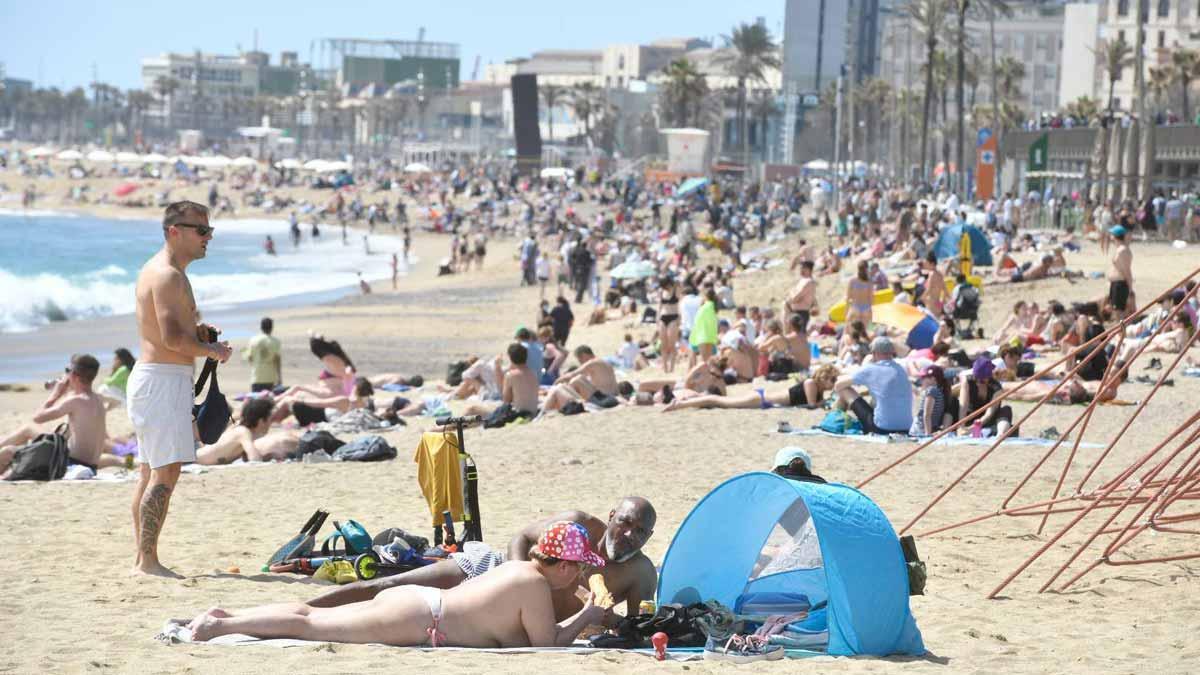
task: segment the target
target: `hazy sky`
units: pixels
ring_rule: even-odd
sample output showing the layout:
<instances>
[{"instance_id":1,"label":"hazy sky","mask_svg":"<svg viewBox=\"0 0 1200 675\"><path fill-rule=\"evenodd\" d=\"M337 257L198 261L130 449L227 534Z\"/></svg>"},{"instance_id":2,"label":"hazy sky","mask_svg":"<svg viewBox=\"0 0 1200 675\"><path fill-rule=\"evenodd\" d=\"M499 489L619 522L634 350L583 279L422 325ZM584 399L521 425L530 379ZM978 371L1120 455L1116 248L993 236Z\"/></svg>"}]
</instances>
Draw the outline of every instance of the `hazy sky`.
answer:
<instances>
[{"instance_id":1,"label":"hazy sky","mask_svg":"<svg viewBox=\"0 0 1200 675\"><path fill-rule=\"evenodd\" d=\"M395 0L296 1L262 0L206 0L184 3L166 1L0 0L0 56L9 76L33 80L40 86L70 87L90 83L94 66L100 80L124 88L141 88L140 58L170 51L189 53L197 48L207 52L232 54L252 48L257 27L259 49L270 53L274 64L281 50L299 51L301 61L308 61L310 45L325 37L416 40L419 26L426 27L426 40L460 44L463 79L469 78L477 54L483 65L525 55L543 48L598 48L611 43L645 43L661 37L718 37L738 22L751 22L761 15L777 40L781 40L784 0L608 0L597 2L526 0L464 0L459 2ZM312 54L319 61L319 47Z\"/></svg>"}]
</instances>

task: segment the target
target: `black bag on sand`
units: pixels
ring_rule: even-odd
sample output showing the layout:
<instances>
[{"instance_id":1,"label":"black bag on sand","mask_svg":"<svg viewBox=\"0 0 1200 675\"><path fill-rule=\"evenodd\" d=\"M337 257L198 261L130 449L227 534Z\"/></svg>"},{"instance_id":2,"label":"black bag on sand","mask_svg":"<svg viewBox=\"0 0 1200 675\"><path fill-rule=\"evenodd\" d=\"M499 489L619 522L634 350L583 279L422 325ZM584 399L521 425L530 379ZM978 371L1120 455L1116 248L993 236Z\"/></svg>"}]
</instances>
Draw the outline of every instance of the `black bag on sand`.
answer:
<instances>
[{"instance_id":1,"label":"black bag on sand","mask_svg":"<svg viewBox=\"0 0 1200 675\"><path fill-rule=\"evenodd\" d=\"M393 460L397 457L398 451L381 437L376 435L371 435L358 438L340 447L333 454L334 459L342 461L354 461L367 462Z\"/></svg>"},{"instance_id":2,"label":"black bag on sand","mask_svg":"<svg viewBox=\"0 0 1200 675\"><path fill-rule=\"evenodd\" d=\"M288 456L292 459L297 459L316 451L324 451L332 455L346 443L327 431L321 430L311 430L304 433L300 438L296 451Z\"/></svg>"},{"instance_id":3,"label":"black bag on sand","mask_svg":"<svg viewBox=\"0 0 1200 675\"><path fill-rule=\"evenodd\" d=\"M201 441L206 444L211 444L216 442L227 427L232 417L232 412L226 398L220 391L216 374L218 363L215 359L206 359L205 364L195 386L194 395L198 396L203 389L207 379L211 378L211 382L208 392L203 403L193 406L193 416L195 420Z\"/></svg>"},{"instance_id":4,"label":"black bag on sand","mask_svg":"<svg viewBox=\"0 0 1200 675\"><path fill-rule=\"evenodd\" d=\"M923 595L927 579L927 572L926 563L920 560L915 543L915 538L909 534L900 538L900 543L907 567L910 590L910 595Z\"/></svg>"},{"instance_id":5,"label":"black bag on sand","mask_svg":"<svg viewBox=\"0 0 1200 675\"><path fill-rule=\"evenodd\" d=\"M17 449L12 459L10 473L6 480L13 481L27 480L48 481L61 479L65 473L69 462L69 451L65 435L66 425L60 425L53 433L37 435L30 443Z\"/></svg>"}]
</instances>

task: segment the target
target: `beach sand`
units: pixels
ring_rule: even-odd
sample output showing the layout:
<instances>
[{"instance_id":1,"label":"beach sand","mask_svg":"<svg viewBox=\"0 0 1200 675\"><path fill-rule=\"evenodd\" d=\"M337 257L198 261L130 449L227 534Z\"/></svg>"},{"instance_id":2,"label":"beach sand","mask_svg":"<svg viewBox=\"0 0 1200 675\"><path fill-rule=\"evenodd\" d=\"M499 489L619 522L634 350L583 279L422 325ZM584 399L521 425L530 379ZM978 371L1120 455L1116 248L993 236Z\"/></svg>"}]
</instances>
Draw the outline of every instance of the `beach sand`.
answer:
<instances>
[{"instance_id":1,"label":"beach sand","mask_svg":"<svg viewBox=\"0 0 1200 675\"><path fill-rule=\"evenodd\" d=\"M1 546L10 560L0 612L0 670L16 672L372 672L378 670L521 673L535 671L620 673L682 666L631 655L546 655L438 654L339 644L287 649L160 644L151 639L167 618L189 617L213 605L234 607L311 598L325 588L301 576L259 574L261 564L319 506L341 519L355 518L373 532L393 525L427 535L431 518L418 489L411 454L428 417L385 437L401 451L398 460L381 464L259 465L182 476L159 544L163 561L187 577L181 580L131 578L130 483L0 485ZM929 654L913 659L835 658L758 665L771 673L818 667L824 672L998 672L1091 673L1194 672L1200 648L1199 560L1133 567L1100 567L1065 593L1037 594L1038 587L1097 523L1096 517L1064 539L995 601L983 597L1067 520L1057 515L1039 537L1036 518L999 518L937 536L917 538L929 569L928 594L910 601ZM466 445L479 465L484 538L501 546L528 521L574 507L602 516L627 493L647 496L659 511L656 530L644 551L660 564L674 532L696 502L721 481L742 472L766 469L779 446L797 444L811 451L817 473L832 481L856 483L915 446L782 436L772 431L781 420L798 427L816 424L822 412L786 409L662 413L656 408L624 408L569 418L557 416L497 431L467 430ZM285 377L291 383L309 381L318 371L303 336L310 328L340 340L365 374L391 370L443 378L446 363L467 353L500 354L518 324L533 324L539 291L516 286L515 240L493 242L485 271L438 280L427 263L402 282L402 290L273 313L283 343ZM934 446L864 489L901 528L984 448ZM999 450L915 530L994 511L1045 450L1023 447ZM1180 377L1151 401L1099 472L1107 479L1194 410L1200 380ZM984 289L983 326L994 331L1015 300L1092 299L1104 293L1103 280L1045 281ZM1145 300L1188 272L1196 257L1160 244L1134 244L1136 289ZM784 267L743 276L734 286L740 303L778 306L791 281ZM571 345L591 344L600 355L613 352L627 331L649 339L652 328L620 321L573 331ZM1116 559L1189 552L1186 536L1147 533L1122 550ZM36 382L32 391L0 393L0 431L17 425L45 396ZM1093 420L1085 440L1102 442L1114 435L1135 408L1102 407ZM1052 407L1026 424L1032 434L1052 424L1063 430L1083 407ZM1052 490L1062 460L1055 458L1018 499L1034 502ZM234 394L249 386L249 370L236 359L220 369L223 389ZM1084 272L1104 269L1095 243L1069 260ZM843 282L826 279L820 284L824 308L843 293ZM1150 389L1146 385L1126 384L1120 398L1139 401ZM120 409L108 417L112 433L128 431L129 423ZM699 673L728 669L699 661L685 667ZM1082 450L1075 477L1100 451ZM431 251L446 239L421 237ZM713 542L713 564L721 560L721 542Z\"/></svg>"}]
</instances>

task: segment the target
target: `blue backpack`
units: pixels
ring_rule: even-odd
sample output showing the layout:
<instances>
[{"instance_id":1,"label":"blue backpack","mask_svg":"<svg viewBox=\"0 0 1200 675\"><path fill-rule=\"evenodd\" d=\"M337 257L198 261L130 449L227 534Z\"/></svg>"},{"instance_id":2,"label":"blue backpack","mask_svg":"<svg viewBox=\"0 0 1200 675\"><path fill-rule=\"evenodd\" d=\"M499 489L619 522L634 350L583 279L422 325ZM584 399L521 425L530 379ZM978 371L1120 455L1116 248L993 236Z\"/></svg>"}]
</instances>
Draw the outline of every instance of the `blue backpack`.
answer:
<instances>
[{"instance_id":1,"label":"blue backpack","mask_svg":"<svg viewBox=\"0 0 1200 675\"><path fill-rule=\"evenodd\" d=\"M817 428L830 433L844 435L861 435L863 432L861 424L857 418L844 411L838 410L830 410L817 426Z\"/></svg>"}]
</instances>

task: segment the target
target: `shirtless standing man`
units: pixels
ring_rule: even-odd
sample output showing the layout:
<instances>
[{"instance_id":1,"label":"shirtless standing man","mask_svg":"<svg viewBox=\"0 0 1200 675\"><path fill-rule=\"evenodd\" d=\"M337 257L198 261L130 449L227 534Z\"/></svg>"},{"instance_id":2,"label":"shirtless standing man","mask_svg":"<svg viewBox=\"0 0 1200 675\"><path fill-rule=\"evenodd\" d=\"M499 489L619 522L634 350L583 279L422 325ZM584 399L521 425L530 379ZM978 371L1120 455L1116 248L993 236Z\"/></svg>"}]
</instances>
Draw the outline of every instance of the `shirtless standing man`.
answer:
<instances>
[{"instance_id":1,"label":"shirtless standing man","mask_svg":"<svg viewBox=\"0 0 1200 675\"><path fill-rule=\"evenodd\" d=\"M6 472L18 447L31 441L40 433L36 426L67 415L69 425L67 441L70 461L96 471L100 468L123 465L122 458L104 452L107 437L106 424L106 407L103 397L93 391L92 384L99 370L99 363L92 355L83 354L73 356L64 376L56 382L52 392L33 417L33 424L24 426L0 440L0 476Z\"/></svg>"},{"instance_id":2,"label":"shirtless standing man","mask_svg":"<svg viewBox=\"0 0 1200 675\"><path fill-rule=\"evenodd\" d=\"M208 342L212 327L198 323L194 295L184 269L192 262L204 257L213 231L208 221L208 209L198 203L185 201L168 204L163 217L164 247L141 268L136 285L136 312L140 341L140 356L127 383L127 409L137 437L140 472L132 506L137 553L134 572L164 576L175 576L158 559L157 542L182 465L197 458L192 420L194 359L204 357L226 362L232 353L228 342Z\"/></svg>"},{"instance_id":3,"label":"shirtless standing man","mask_svg":"<svg viewBox=\"0 0 1200 675\"><path fill-rule=\"evenodd\" d=\"M785 305L785 321L789 320L791 314L796 314L802 316L806 327L817 308L816 297L816 283L813 277L814 265L813 261L807 259L800 262L800 272L801 276Z\"/></svg>"},{"instance_id":4,"label":"shirtless standing man","mask_svg":"<svg viewBox=\"0 0 1200 675\"><path fill-rule=\"evenodd\" d=\"M1122 319L1128 316L1135 309L1131 300L1133 279L1132 270L1132 253L1127 240L1127 229L1120 225L1116 225L1108 231L1116 241L1117 246L1106 274L1109 284L1107 303L1112 310L1116 319Z\"/></svg>"}]
</instances>

